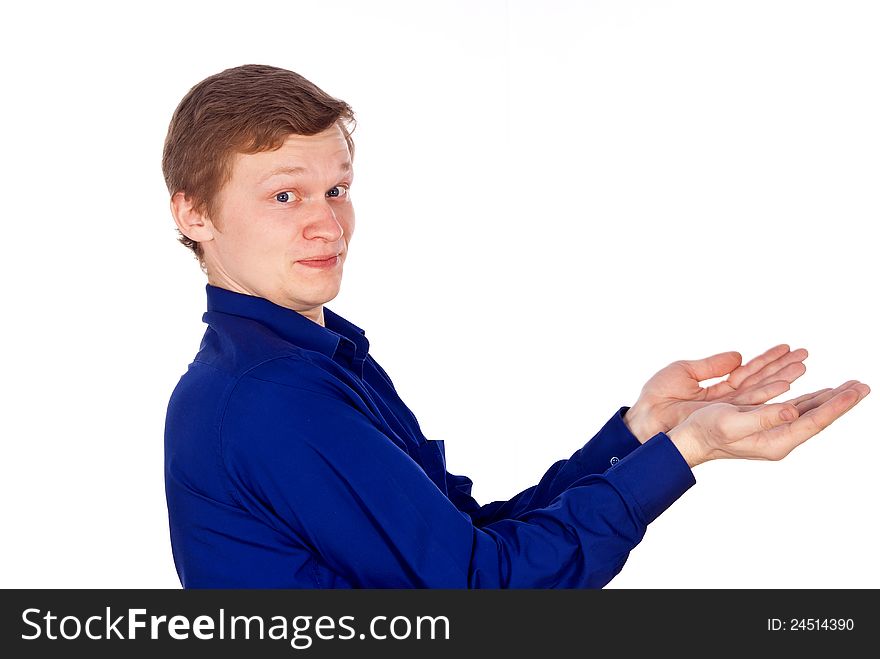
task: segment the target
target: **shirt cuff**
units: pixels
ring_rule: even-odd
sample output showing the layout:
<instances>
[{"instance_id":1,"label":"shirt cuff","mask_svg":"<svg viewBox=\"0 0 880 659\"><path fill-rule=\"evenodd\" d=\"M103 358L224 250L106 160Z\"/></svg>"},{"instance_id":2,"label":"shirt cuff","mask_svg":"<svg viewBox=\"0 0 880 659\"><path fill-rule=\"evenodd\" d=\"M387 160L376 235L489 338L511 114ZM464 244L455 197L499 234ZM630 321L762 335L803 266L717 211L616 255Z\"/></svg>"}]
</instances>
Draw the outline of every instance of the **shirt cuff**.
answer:
<instances>
[{"instance_id":1,"label":"shirt cuff","mask_svg":"<svg viewBox=\"0 0 880 659\"><path fill-rule=\"evenodd\" d=\"M602 473L610 466L614 465L642 445L625 424L623 417L629 407L620 408L605 424L585 446L580 452L579 461L584 463L588 467L584 473Z\"/></svg>"},{"instance_id":2,"label":"shirt cuff","mask_svg":"<svg viewBox=\"0 0 880 659\"><path fill-rule=\"evenodd\" d=\"M666 434L661 431L606 471L604 475L607 480L635 503L642 516L645 525L652 522L696 482L693 473L684 458Z\"/></svg>"}]
</instances>

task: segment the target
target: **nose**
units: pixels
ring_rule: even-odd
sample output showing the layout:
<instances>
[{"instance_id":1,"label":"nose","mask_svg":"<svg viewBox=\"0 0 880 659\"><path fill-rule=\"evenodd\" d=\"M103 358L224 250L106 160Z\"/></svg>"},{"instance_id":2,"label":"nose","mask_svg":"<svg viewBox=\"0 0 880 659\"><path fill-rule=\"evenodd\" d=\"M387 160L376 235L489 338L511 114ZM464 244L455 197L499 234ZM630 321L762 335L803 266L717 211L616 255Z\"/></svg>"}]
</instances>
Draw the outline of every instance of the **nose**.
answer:
<instances>
[{"instance_id":1,"label":"nose","mask_svg":"<svg viewBox=\"0 0 880 659\"><path fill-rule=\"evenodd\" d=\"M303 232L305 239L322 238L330 242L339 241L344 231L342 226L337 219L333 208L326 199L309 201L310 207L305 222Z\"/></svg>"}]
</instances>

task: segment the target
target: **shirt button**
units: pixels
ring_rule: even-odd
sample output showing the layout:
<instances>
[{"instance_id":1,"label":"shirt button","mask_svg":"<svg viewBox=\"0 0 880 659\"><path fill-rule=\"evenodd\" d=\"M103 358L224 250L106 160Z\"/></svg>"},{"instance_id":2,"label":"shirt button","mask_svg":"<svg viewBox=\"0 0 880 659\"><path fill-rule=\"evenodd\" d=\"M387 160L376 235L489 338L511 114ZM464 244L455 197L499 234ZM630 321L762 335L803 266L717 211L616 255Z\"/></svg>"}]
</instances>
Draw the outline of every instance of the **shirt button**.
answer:
<instances>
[{"instance_id":1,"label":"shirt button","mask_svg":"<svg viewBox=\"0 0 880 659\"><path fill-rule=\"evenodd\" d=\"M610 459L610 463L612 466L618 463L619 462L619 458L615 456Z\"/></svg>"}]
</instances>

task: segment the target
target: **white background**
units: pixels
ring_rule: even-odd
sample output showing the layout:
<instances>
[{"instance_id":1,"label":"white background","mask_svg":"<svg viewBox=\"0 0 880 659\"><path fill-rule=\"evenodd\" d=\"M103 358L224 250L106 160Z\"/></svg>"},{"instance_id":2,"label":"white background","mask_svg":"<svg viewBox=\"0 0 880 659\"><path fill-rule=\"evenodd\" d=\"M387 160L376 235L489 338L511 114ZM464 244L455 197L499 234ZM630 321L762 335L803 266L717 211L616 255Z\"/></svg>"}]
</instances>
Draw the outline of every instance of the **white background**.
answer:
<instances>
[{"instance_id":1,"label":"white background","mask_svg":"<svg viewBox=\"0 0 880 659\"><path fill-rule=\"evenodd\" d=\"M3 63L2 386L2 587L179 587L170 552L163 480L163 417L170 392L197 350L203 331L204 277L175 234L160 166L162 144L173 109L191 86L214 72L248 62L292 68L353 105L359 119L354 194L358 220L341 294L328 306L366 329L373 350L430 438L446 440L449 470L471 476L480 503L508 497L536 482L552 463L579 448L620 405L632 405L644 381L668 362L736 348L748 358L781 341L809 349L808 372L792 389L792 396L855 378L880 387L876 338L878 183L880 175L880 10L874 2L504 2L215 2L21 3L5 10L0 52ZM877 484L880 461L877 394L782 462L715 462L695 468L697 484L653 524L611 587L880 587Z\"/></svg>"}]
</instances>

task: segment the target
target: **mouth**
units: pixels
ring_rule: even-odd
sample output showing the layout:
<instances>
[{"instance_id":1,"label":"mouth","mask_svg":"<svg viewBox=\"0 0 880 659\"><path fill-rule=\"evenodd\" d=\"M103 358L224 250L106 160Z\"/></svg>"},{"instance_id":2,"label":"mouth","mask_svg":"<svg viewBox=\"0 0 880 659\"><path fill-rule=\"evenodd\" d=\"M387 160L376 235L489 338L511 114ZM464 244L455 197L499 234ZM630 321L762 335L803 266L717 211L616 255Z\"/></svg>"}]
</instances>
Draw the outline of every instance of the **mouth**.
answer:
<instances>
[{"instance_id":1,"label":"mouth","mask_svg":"<svg viewBox=\"0 0 880 659\"><path fill-rule=\"evenodd\" d=\"M297 261L301 265L312 268L331 268L336 266L340 261L339 254L332 254L330 255L325 255Z\"/></svg>"}]
</instances>

